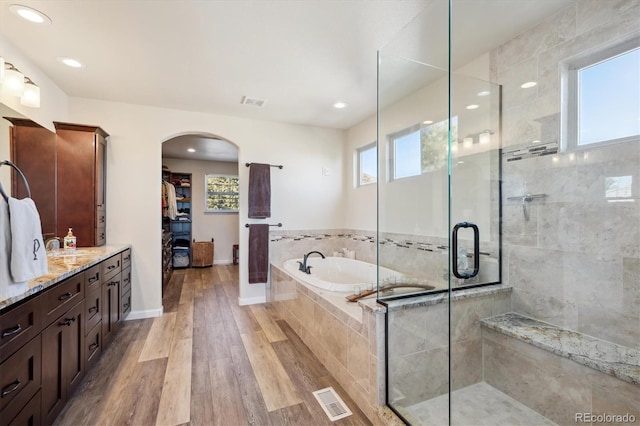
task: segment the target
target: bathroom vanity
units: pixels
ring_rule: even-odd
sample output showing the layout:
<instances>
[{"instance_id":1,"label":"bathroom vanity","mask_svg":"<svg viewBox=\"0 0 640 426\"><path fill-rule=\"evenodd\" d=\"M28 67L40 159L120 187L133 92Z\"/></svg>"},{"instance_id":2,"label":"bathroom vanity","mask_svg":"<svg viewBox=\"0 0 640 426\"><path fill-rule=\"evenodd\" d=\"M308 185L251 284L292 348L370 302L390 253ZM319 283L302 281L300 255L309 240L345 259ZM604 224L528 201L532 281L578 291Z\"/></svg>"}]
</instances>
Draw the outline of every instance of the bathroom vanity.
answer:
<instances>
[{"instance_id":1,"label":"bathroom vanity","mask_svg":"<svg viewBox=\"0 0 640 426\"><path fill-rule=\"evenodd\" d=\"M0 417L2 425L25 424L52 424L83 378L96 362L117 331L121 322L131 310L131 246L121 245L78 249L73 255L56 249L49 254L49 274L30 282L28 290L18 296L0 300L0 393Z\"/></svg>"}]
</instances>

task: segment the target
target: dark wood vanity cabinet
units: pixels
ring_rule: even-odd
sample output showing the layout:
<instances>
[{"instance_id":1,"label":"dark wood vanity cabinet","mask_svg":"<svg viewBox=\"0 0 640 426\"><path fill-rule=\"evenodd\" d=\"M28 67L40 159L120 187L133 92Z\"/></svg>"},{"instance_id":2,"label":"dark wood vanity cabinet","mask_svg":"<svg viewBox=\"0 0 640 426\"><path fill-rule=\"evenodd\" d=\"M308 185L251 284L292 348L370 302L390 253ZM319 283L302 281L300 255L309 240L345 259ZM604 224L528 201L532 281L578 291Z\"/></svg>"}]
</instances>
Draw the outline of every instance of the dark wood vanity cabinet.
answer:
<instances>
[{"instance_id":1,"label":"dark wood vanity cabinet","mask_svg":"<svg viewBox=\"0 0 640 426\"><path fill-rule=\"evenodd\" d=\"M129 312L131 300L131 250L127 249L70 277L26 300L2 310L0 314L0 417L0 425L28 425L52 424L89 370L98 360L104 348L104 343L111 340L125 315Z\"/></svg>"},{"instance_id":2,"label":"dark wood vanity cabinet","mask_svg":"<svg viewBox=\"0 0 640 426\"><path fill-rule=\"evenodd\" d=\"M79 247L98 246L104 245L106 241L106 147L108 134L101 127L55 122L57 140L57 234L61 237L67 234L68 228L73 228Z\"/></svg>"}]
</instances>

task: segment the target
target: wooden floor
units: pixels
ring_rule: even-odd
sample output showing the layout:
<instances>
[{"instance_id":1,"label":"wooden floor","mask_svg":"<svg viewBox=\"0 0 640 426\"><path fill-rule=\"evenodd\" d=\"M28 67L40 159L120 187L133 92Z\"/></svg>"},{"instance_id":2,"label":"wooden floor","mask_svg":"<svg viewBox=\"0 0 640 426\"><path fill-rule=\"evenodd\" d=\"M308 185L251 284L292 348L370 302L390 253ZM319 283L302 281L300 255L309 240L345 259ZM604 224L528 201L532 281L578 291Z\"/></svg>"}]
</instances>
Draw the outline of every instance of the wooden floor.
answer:
<instances>
[{"instance_id":1,"label":"wooden floor","mask_svg":"<svg viewBox=\"0 0 640 426\"><path fill-rule=\"evenodd\" d=\"M312 394L316 390L332 386L355 414L333 423L340 425L361 425L370 423L342 388L294 332L269 305L238 306L238 266L220 265L211 268L176 270L164 293L164 316L151 319L126 321L95 367L87 376L56 421L60 425L225 425L332 425Z\"/></svg>"}]
</instances>

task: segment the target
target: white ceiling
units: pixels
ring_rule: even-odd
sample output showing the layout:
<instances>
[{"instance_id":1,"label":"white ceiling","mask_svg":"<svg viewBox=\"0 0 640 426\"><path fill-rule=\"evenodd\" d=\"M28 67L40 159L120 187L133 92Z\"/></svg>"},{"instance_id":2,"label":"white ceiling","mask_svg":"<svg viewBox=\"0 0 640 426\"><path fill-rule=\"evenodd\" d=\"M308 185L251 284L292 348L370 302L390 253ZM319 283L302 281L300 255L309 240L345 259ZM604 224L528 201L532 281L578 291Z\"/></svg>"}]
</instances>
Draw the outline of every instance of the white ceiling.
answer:
<instances>
[{"instance_id":1,"label":"white ceiling","mask_svg":"<svg viewBox=\"0 0 640 426\"><path fill-rule=\"evenodd\" d=\"M316 126L345 129L376 113L376 50L401 39L394 37L423 10L447 4L442 0L62 0L0 0L0 31L70 96L90 98ZM565 5L568 0L457 0L456 18L462 23L465 9L471 23L455 28L457 51L464 52L456 60L472 59L539 22L543 17ZM20 19L8 9L15 2L40 10L51 18L52 25L38 26ZM73 57L88 65L82 69L70 69L55 59L61 56ZM263 108L239 104L243 96L267 99ZM446 49L446 43L436 37L420 37L427 44ZM338 99L350 105L341 111L331 107ZM411 46L423 50L431 47Z\"/></svg>"}]
</instances>

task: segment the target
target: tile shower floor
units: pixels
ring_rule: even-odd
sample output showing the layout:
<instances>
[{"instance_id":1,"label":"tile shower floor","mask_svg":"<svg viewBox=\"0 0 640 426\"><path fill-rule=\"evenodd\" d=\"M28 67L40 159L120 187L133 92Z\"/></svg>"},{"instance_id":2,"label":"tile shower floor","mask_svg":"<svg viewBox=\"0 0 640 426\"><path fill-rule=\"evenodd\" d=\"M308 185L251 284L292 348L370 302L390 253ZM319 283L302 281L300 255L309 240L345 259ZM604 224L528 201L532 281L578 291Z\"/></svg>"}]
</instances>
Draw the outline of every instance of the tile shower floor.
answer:
<instances>
[{"instance_id":1,"label":"tile shower floor","mask_svg":"<svg viewBox=\"0 0 640 426\"><path fill-rule=\"evenodd\" d=\"M532 426L557 425L552 421L486 383L482 382L452 392L452 424L458 426ZM400 412L414 425L420 425L439 426L448 424L448 396L446 394L405 408Z\"/></svg>"}]
</instances>

